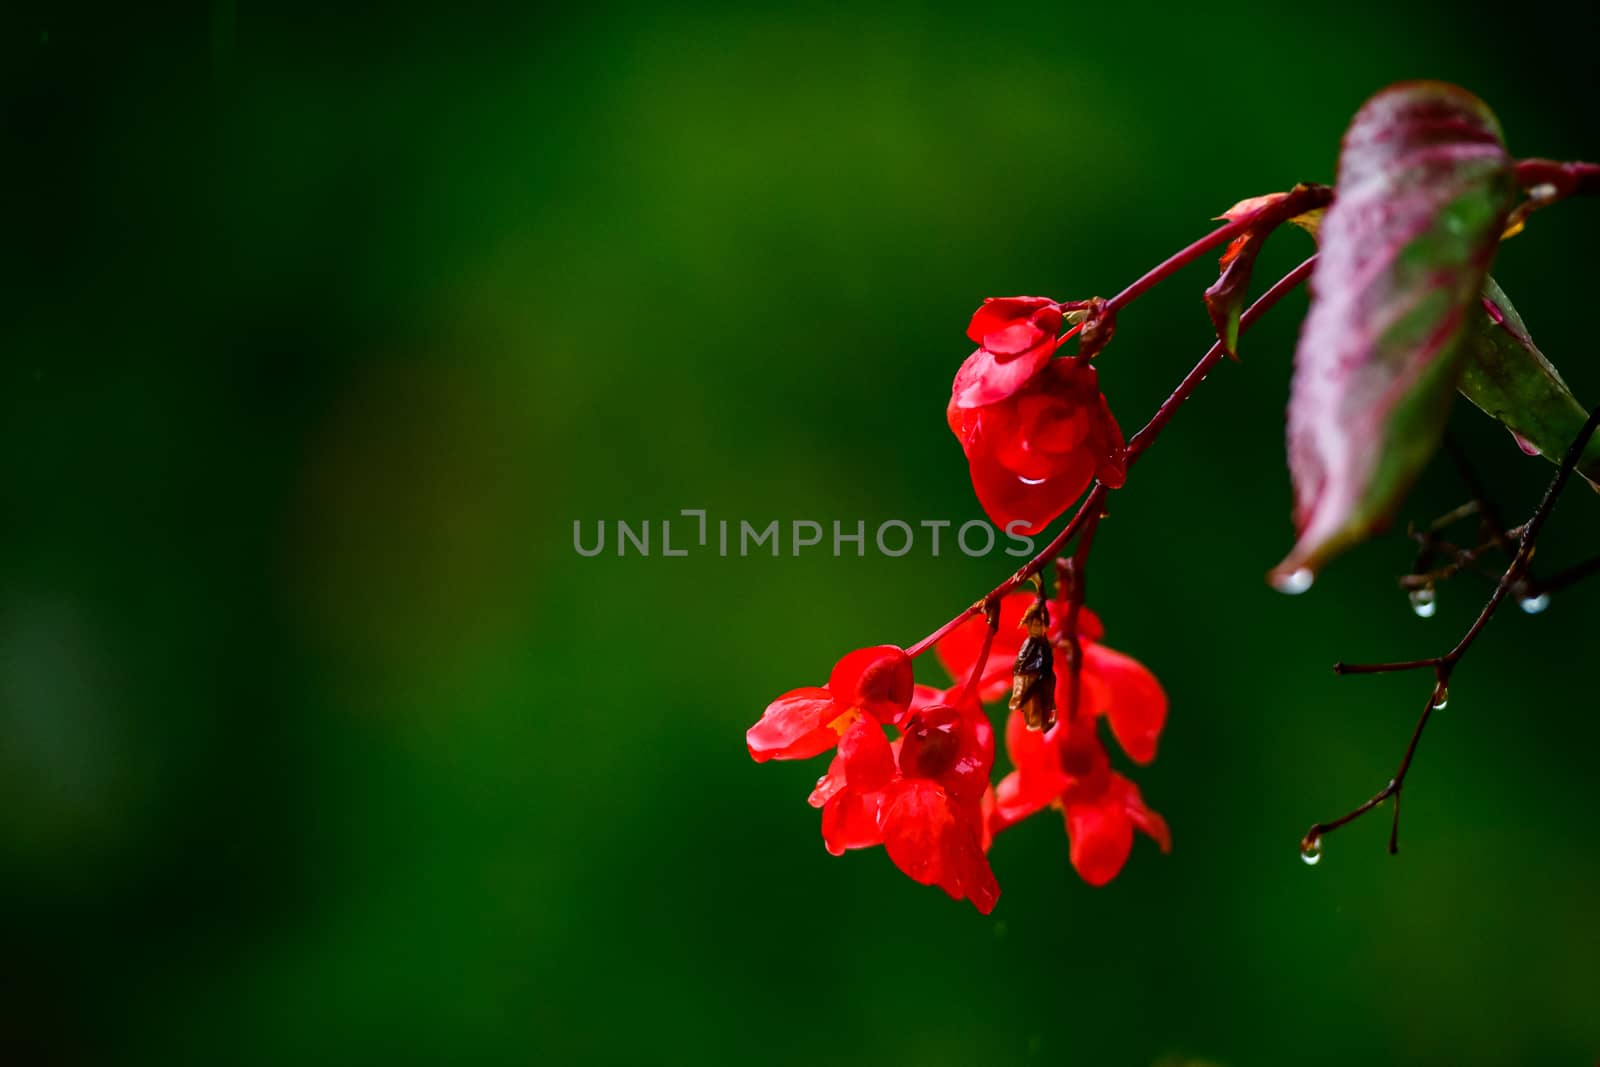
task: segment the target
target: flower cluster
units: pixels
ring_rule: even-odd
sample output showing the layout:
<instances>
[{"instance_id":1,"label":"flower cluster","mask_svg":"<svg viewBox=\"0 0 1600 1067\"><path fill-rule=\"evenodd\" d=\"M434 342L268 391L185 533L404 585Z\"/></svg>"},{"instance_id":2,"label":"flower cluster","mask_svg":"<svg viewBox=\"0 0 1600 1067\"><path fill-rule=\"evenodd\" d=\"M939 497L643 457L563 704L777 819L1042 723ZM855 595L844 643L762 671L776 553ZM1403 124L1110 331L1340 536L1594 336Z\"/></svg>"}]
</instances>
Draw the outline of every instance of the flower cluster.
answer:
<instances>
[{"instance_id":1,"label":"flower cluster","mask_svg":"<svg viewBox=\"0 0 1600 1067\"><path fill-rule=\"evenodd\" d=\"M936 885L987 915L1000 895L987 855L995 834L1048 807L1063 813L1073 866L1090 885L1107 884L1126 863L1137 829L1169 849L1167 824L1146 806L1133 782L1113 771L1097 725L1103 719L1130 760L1152 761L1166 714L1166 695L1145 667L1099 643L1104 631L1094 614L1070 603L1064 583L1053 606L1045 603L1041 578L1039 597L1021 591L986 601L987 610L919 643L914 653L931 647L956 684L944 691L914 682L913 654L890 644L855 650L837 662L825 686L795 689L774 700L747 733L748 751L757 762L834 755L809 799L821 812L822 837L830 853L882 845L893 863L918 883ZM1012 532L1037 533L1068 508L1094 480L1111 489L1123 484L1127 462L1125 440L1101 393L1089 358L1111 333L1105 301L1066 304L1039 297L988 299L971 320L968 335L980 346L956 374L946 418L966 453L978 498L992 520ZM1004 698L1011 691L1004 743L1014 769L993 785L994 731L982 704ZM1060 342L1088 325L1097 342L1071 357L1055 359Z\"/></svg>"},{"instance_id":2,"label":"flower cluster","mask_svg":"<svg viewBox=\"0 0 1600 1067\"><path fill-rule=\"evenodd\" d=\"M967 335L980 345L956 373L946 417L968 460L973 486L986 513L1001 529L1036 534L1067 509L1095 479L1112 489L1123 485L1126 465L1124 438L1100 391L1096 369L1083 357L1052 359L1061 340L1057 335L1072 307L1039 296L987 299L973 317Z\"/></svg>"},{"instance_id":3,"label":"flower cluster","mask_svg":"<svg viewBox=\"0 0 1600 1067\"><path fill-rule=\"evenodd\" d=\"M1102 626L1086 608L1080 612L1079 635L1083 661L1077 712L1044 731L1030 730L1022 711L1009 712L1005 747L1015 769L993 786L994 732L981 703L1003 698L1011 682L1034 596L1018 592L998 602L998 632L987 635L988 620L978 617L953 630L934 646L935 655L958 682L946 691L914 683L911 658L897 646L881 646L853 651L837 663L826 686L793 690L774 701L747 734L748 749L755 760L808 758L832 751L833 759L809 799L820 810L823 841L832 854L882 844L895 866L921 884L937 885L987 915L998 901L999 888L987 857L994 835L1040 809L1058 808L1065 819L1072 863L1087 883L1101 886L1116 876L1130 853L1135 828L1145 832L1165 850L1171 845L1164 820L1146 807L1134 785L1112 769L1096 727L1102 718L1129 757L1140 764L1153 759L1167 708L1160 685L1140 664L1101 645ZM1071 707L1065 687L1072 683L1062 629L1064 603L1049 606L1055 622L1048 630L1060 708Z\"/></svg>"}]
</instances>

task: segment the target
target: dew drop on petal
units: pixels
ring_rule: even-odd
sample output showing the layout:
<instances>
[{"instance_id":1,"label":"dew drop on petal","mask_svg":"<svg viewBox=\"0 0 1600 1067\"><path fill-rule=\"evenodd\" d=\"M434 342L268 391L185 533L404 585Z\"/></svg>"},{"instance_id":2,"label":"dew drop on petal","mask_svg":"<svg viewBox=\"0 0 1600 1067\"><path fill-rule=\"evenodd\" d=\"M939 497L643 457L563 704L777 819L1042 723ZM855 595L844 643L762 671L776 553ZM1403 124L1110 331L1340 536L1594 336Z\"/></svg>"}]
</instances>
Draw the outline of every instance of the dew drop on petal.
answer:
<instances>
[{"instance_id":1,"label":"dew drop on petal","mask_svg":"<svg viewBox=\"0 0 1600 1067\"><path fill-rule=\"evenodd\" d=\"M1309 568L1301 568L1291 573L1278 575L1272 579L1272 587L1279 592L1291 595L1299 595L1310 589L1313 583L1314 575Z\"/></svg>"},{"instance_id":2,"label":"dew drop on petal","mask_svg":"<svg viewBox=\"0 0 1600 1067\"><path fill-rule=\"evenodd\" d=\"M1550 602L1550 597L1548 593L1541 593L1535 596L1520 598L1519 605L1522 611L1527 614L1539 614L1546 610Z\"/></svg>"},{"instance_id":3,"label":"dew drop on petal","mask_svg":"<svg viewBox=\"0 0 1600 1067\"><path fill-rule=\"evenodd\" d=\"M1301 857L1304 863L1310 866L1316 865L1322 857L1322 843L1320 837L1313 837L1303 842L1301 848Z\"/></svg>"},{"instance_id":4,"label":"dew drop on petal","mask_svg":"<svg viewBox=\"0 0 1600 1067\"><path fill-rule=\"evenodd\" d=\"M1415 615L1421 618L1431 618L1435 613L1437 608L1435 591L1430 586L1413 590L1409 594L1410 605Z\"/></svg>"}]
</instances>

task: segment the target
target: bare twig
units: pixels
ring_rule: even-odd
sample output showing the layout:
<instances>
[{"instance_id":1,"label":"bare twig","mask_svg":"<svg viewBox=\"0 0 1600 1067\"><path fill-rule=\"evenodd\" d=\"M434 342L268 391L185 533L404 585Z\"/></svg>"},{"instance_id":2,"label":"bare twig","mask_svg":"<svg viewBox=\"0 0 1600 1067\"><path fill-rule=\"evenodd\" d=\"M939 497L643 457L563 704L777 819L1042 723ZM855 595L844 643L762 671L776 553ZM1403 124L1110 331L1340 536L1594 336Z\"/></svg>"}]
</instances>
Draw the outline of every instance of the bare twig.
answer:
<instances>
[{"instance_id":1,"label":"bare twig","mask_svg":"<svg viewBox=\"0 0 1600 1067\"><path fill-rule=\"evenodd\" d=\"M1322 836L1351 822L1392 797L1396 801L1388 851L1397 853L1401 793L1421 738L1433 711L1443 706L1448 697L1448 685L1454 669L1480 635L1512 589L1523 580L1539 534L1591 437L1600 425L1600 406L1591 411L1576 439L1572 442L1533 515L1523 526L1512 558L1485 606L1454 648L1440 657L1383 664L1357 665L1335 663L1335 672L1345 674L1403 671L1432 667L1436 679L1395 774L1374 796L1340 818L1312 825L1301 842L1302 854L1311 860L1320 854Z\"/></svg>"}]
</instances>

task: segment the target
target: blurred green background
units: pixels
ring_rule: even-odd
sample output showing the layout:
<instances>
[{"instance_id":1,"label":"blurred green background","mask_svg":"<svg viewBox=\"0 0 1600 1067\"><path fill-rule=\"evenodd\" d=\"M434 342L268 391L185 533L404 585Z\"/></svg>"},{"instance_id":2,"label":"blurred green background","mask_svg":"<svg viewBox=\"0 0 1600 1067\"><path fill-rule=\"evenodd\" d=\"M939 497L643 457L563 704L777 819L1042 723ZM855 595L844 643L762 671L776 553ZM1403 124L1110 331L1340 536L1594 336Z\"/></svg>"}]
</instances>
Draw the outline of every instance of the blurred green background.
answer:
<instances>
[{"instance_id":1,"label":"blurred green background","mask_svg":"<svg viewBox=\"0 0 1600 1067\"><path fill-rule=\"evenodd\" d=\"M1434 654L1463 630L1488 590L1468 579L1443 588L1436 619L1415 619L1393 582L1412 554L1398 533L1340 560L1305 598L1273 595L1261 577L1291 544L1281 418L1302 294L1287 301L1207 384L1113 502L1092 573L1109 641L1158 671L1173 700L1160 760L1134 775L1176 835L1170 858L1142 840L1122 877L1098 891L1074 877L1058 820L1037 818L1000 839L991 856L1005 894L990 919L906 880L879 851L828 858L805 796L822 765L752 764L742 732L778 691L820 681L838 653L868 642L909 643L995 583L1015 562L917 550L905 558L576 556L572 521L667 519L696 506L728 520L966 520L980 515L943 413L969 313L986 294L1110 295L1242 197L1332 177L1339 133L1366 95L1404 76L1454 79L1490 101L1518 155L1599 156L1588 38L1556 22L1518 20L1510 32L1453 4L1160 8L1141 5L821 6L687 4L556 11L213 7L107 12L69 5L8 6L4 21L0 628L0 1063L243 1063L370 1062L909 1064L1592 1063L1599 1047L1592 660L1596 587L1560 594L1542 617L1497 617L1424 745L1407 796L1402 853L1388 857L1381 815L1330 838L1320 867L1298 861L1299 834L1375 791L1396 763L1423 693L1415 677L1335 679L1329 662ZM1600 400L1591 324L1595 205L1577 202L1544 214L1504 250L1495 272L1583 400ZM1101 379L1126 429L1136 427L1207 344L1199 267L1125 314ZM1549 471L1465 407L1454 427L1510 516L1530 510ZM1558 509L1538 561L1548 569L1593 550L1600 500L1578 488ZM1441 461L1404 512L1422 519L1464 498ZM1257 274L1273 278L1308 252L1302 234L1281 234Z\"/></svg>"}]
</instances>

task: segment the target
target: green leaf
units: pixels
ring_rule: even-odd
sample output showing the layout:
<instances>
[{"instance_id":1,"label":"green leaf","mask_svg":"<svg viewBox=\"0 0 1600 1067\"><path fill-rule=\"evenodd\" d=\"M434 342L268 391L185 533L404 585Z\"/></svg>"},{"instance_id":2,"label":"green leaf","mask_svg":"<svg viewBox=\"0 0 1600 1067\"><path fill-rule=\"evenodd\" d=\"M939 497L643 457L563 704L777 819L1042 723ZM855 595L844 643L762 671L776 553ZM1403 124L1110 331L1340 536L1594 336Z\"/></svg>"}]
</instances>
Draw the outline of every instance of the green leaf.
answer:
<instances>
[{"instance_id":1,"label":"green leaf","mask_svg":"<svg viewBox=\"0 0 1600 1067\"><path fill-rule=\"evenodd\" d=\"M1483 313L1475 316L1460 387L1461 394L1511 431L1524 451L1534 450L1553 463L1559 463L1588 416L1554 367L1534 343L1518 312L1492 277L1485 282L1481 301ZM1600 491L1600 437L1592 438L1578 464L1577 471Z\"/></svg>"},{"instance_id":2,"label":"green leaf","mask_svg":"<svg viewBox=\"0 0 1600 1067\"><path fill-rule=\"evenodd\" d=\"M1436 448L1462 371L1469 325L1499 239L1518 192L1512 163L1503 146L1498 123L1485 104L1463 89L1439 82L1410 82L1385 89L1362 106L1343 137L1335 199L1320 223L1318 261L1311 278L1313 298L1297 347L1288 423L1288 460L1296 498L1297 544L1269 577L1282 588L1301 588L1328 559L1384 527Z\"/></svg>"}]
</instances>

